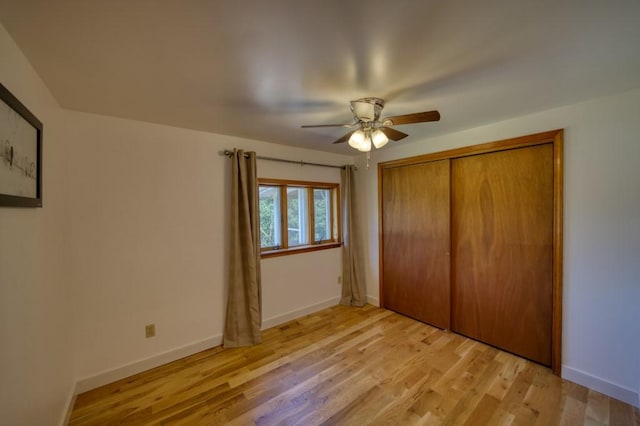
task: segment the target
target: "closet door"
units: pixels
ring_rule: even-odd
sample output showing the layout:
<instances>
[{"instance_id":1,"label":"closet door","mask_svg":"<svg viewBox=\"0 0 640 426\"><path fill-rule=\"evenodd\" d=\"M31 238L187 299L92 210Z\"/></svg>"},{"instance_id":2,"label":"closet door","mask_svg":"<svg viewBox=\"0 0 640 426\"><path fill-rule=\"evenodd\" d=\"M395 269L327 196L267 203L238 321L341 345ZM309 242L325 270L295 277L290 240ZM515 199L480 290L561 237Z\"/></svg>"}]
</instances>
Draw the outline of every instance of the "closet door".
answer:
<instances>
[{"instance_id":1,"label":"closet door","mask_svg":"<svg viewBox=\"0 0 640 426\"><path fill-rule=\"evenodd\" d=\"M450 209L450 160L442 160L426 163L383 169L382 174L382 273L382 306L441 328L450 329Z\"/></svg>"},{"instance_id":2,"label":"closet door","mask_svg":"<svg viewBox=\"0 0 640 426\"><path fill-rule=\"evenodd\" d=\"M491 344L546 365L551 365L552 298L553 188L553 144L546 144L460 158L452 161L452 330Z\"/></svg>"}]
</instances>

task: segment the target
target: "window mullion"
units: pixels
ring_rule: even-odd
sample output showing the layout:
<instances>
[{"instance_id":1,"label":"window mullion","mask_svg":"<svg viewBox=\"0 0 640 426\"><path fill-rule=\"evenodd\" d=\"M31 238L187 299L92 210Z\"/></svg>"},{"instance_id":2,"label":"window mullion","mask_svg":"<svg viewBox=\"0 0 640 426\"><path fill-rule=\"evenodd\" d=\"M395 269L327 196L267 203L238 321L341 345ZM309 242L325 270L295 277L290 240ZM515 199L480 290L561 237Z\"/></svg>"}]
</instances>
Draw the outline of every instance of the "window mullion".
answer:
<instances>
[{"instance_id":1,"label":"window mullion","mask_svg":"<svg viewBox=\"0 0 640 426\"><path fill-rule=\"evenodd\" d=\"M281 217L281 242L283 250L288 248L288 218L287 195L287 186L283 185L279 187L281 196L280 195Z\"/></svg>"},{"instance_id":2,"label":"window mullion","mask_svg":"<svg viewBox=\"0 0 640 426\"><path fill-rule=\"evenodd\" d=\"M327 239L331 242L335 241L334 236L334 231L335 215L333 209L334 205L333 202L334 190L329 190L327 202L327 207L326 205L327 210L328 220L327 219L328 234Z\"/></svg>"},{"instance_id":3,"label":"window mullion","mask_svg":"<svg viewBox=\"0 0 640 426\"><path fill-rule=\"evenodd\" d=\"M333 200L334 194L334 190L330 190L328 196L327 204L328 214L330 220L328 220L328 229L329 233L328 238L329 241L334 242L335 240L334 236L335 236L334 228L335 220L334 205Z\"/></svg>"},{"instance_id":4,"label":"window mullion","mask_svg":"<svg viewBox=\"0 0 640 426\"><path fill-rule=\"evenodd\" d=\"M332 239L335 241L342 241L342 226L341 222L342 218L340 200L340 187L336 187L332 192L331 200L332 218Z\"/></svg>"},{"instance_id":5,"label":"window mullion","mask_svg":"<svg viewBox=\"0 0 640 426\"><path fill-rule=\"evenodd\" d=\"M308 207L307 209L307 213L308 233L307 231L309 245L315 243L315 215L314 206L315 208L313 188L311 187L307 187L307 203Z\"/></svg>"}]
</instances>

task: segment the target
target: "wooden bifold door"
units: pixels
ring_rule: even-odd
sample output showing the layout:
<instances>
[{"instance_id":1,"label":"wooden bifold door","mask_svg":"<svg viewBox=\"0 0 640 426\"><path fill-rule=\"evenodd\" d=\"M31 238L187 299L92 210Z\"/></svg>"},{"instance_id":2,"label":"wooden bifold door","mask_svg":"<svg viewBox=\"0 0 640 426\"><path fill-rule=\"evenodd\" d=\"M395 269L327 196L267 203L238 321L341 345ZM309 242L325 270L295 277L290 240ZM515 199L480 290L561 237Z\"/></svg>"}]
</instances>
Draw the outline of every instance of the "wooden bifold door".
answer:
<instances>
[{"instance_id":1,"label":"wooden bifold door","mask_svg":"<svg viewBox=\"0 0 640 426\"><path fill-rule=\"evenodd\" d=\"M381 237L380 246L381 306L444 329L448 329L506 350L548 366L559 372L561 316L561 164L562 130L448 152L379 164Z\"/></svg>"}]
</instances>

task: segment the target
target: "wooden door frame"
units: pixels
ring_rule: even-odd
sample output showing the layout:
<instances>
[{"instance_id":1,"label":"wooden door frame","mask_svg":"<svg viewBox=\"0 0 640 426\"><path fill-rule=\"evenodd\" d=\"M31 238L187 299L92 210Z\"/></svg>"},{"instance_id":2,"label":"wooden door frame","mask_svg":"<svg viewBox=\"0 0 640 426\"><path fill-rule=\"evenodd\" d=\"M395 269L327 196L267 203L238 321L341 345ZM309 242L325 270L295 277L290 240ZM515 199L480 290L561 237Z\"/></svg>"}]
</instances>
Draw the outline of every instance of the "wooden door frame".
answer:
<instances>
[{"instance_id":1,"label":"wooden door frame","mask_svg":"<svg viewBox=\"0 0 640 426\"><path fill-rule=\"evenodd\" d=\"M384 169L407 166L422 163L446 159L453 159L462 157L550 143L553 147L553 250L552 299L551 361L551 368L554 374L561 376L562 350L562 301L563 247L563 128L550 131L508 139L448 150L380 163L378 165L378 237L379 259L379 299L381 307L385 307L383 292L383 221L382 190Z\"/></svg>"}]
</instances>

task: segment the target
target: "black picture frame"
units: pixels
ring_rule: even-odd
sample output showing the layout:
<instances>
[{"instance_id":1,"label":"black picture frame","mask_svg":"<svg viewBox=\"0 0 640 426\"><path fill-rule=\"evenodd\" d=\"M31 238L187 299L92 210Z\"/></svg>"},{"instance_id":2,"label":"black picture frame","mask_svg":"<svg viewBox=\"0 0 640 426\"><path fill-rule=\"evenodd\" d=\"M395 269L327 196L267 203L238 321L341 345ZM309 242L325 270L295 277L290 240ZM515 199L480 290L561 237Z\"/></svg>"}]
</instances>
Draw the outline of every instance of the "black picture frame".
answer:
<instances>
[{"instance_id":1,"label":"black picture frame","mask_svg":"<svg viewBox=\"0 0 640 426\"><path fill-rule=\"evenodd\" d=\"M42 149L43 125L5 86L0 83L0 207L42 207Z\"/></svg>"}]
</instances>

